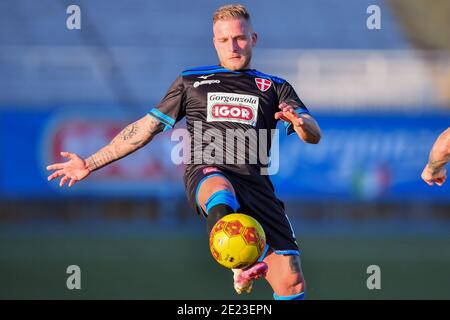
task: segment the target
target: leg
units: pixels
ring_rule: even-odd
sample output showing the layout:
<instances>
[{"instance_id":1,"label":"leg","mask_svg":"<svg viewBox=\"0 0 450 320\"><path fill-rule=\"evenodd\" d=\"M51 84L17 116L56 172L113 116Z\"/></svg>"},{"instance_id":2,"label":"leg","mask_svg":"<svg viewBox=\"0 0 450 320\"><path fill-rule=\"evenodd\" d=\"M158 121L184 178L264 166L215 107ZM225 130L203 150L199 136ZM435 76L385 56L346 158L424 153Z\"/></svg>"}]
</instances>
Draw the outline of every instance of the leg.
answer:
<instances>
[{"instance_id":1,"label":"leg","mask_svg":"<svg viewBox=\"0 0 450 320\"><path fill-rule=\"evenodd\" d=\"M266 279L273 289L274 291L274 297L287 300L302 298L305 291L305 284L300 262L299 256L295 255L289 255L277 254L271 250L263 261L266 262L269 268L266 277Z\"/></svg>"},{"instance_id":2,"label":"leg","mask_svg":"<svg viewBox=\"0 0 450 320\"><path fill-rule=\"evenodd\" d=\"M207 215L207 223L208 235L217 221L221 219L225 215L236 212L239 206L235 197L235 192L232 185L224 175L215 175L206 178L199 183L196 199L197 203Z\"/></svg>"},{"instance_id":3,"label":"leg","mask_svg":"<svg viewBox=\"0 0 450 320\"><path fill-rule=\"evenodd\" d=\"M199 184L196 199L197 203L207 215L207 229L209 234L218 220L227 215L236 212L239 206L235 196L235 192L231 183L222 175L216 175L204 178ZM252 280L257 279L264 276L267 271L267 265L263 262L259 262L245 270L239 269L233 269L234 275L234 284L235 290L239 293L245 292L250 292L252 288Z\"/></svg>"}]
</instances>

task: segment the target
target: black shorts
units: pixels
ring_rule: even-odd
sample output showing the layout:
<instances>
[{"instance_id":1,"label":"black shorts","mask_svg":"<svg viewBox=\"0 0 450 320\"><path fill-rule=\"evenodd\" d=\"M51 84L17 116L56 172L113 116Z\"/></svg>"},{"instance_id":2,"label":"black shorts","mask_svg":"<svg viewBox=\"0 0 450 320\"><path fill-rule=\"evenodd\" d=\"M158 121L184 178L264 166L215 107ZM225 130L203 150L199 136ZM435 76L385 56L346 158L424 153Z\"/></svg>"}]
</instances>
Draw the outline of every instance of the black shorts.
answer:
<instances>
[{"instance_id":1,"label":"black shorts","mask_svg":"<svg viewBox=\"0 0 450 320\"><path fill-rule=\"evenodd\" d=\"M225 167L203 165L189 168L186 172L184 178L186 193L189 203L194 210L200 215L206 217L206 212L197 204L197 195L200 185L208 178L212 176L219 175L224 176L232 185L235 191L237 200L240 206L238 212L251 216L257 220L262 226L266 235L266 242L269 247L278 254L299 255L299 251L292 226L284 210L284 203L275 196L274 189L269 177L257 174L249 174L243 175L229 170Z\"/></svg>"}]
</instances>

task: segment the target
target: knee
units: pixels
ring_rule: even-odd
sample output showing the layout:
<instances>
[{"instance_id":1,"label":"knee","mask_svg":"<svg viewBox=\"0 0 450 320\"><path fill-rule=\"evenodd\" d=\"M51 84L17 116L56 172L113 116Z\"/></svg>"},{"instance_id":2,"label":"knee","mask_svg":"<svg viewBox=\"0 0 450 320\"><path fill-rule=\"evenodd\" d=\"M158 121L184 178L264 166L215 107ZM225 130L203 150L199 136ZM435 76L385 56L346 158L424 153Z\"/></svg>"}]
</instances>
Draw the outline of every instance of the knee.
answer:
<instances>
[{"instance_id":1,"label":"knee","mask_svg":"<svg viewBox=\"0 0 450 320\"><path fill-rule=\"evenodd\" d=\"M230 182L223 177L219 176L213 176L211 177L207 177L205 181L198 186L198 191L196 195L196 202L201 208L207 212L207 204L211 202L211 198L218 192L225 190L229 191L234 195L234 191L232 186Z\"/></svg>"},{"instance_id":2,"label":"knee","mask_svg":"<svg viewBox=\"0 0 450 320\"><path fill-rule=\"evenodd\" d=\"M217 183L213 185L204 186L206 187L202 188L199 194L198 200L198 204L205 208L206 208L207 203L210 201L212 196L216 193L225 190L231 191L225 184L221 183Z\"/></svg>"}]
</instances>

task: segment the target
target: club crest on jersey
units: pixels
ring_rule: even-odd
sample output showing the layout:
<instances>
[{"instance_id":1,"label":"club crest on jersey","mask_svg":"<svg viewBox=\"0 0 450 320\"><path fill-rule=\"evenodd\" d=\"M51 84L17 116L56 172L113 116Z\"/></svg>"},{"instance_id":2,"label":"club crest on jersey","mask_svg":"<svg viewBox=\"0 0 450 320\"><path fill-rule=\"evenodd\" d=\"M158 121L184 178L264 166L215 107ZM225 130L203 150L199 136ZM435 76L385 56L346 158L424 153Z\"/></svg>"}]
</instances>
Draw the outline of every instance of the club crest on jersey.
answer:
<instances>
[{"instance_id":1,"label":"club crest on jersey","mask_svg":"<svg viewBox=\"0 0 450 320\"><path fill-rule=\"evenodd\" d=\"M258 88L263 92L267 91L270 87L272 83L273 82L267 79L261 78L255 78L255 81Z\"/></svg>"},{"instance_id":2,"label":"club crest on jersey","mask_svg":"<svg viewBox=\"0 0 450 320\"><path fill-rule=\"evenodd\" d=\"M259 101L259 98L254 96L248 95L230 93L212 92L207 93L207 122L220 121L234 122L256 126Z\"/></svg>"}]
</instances>

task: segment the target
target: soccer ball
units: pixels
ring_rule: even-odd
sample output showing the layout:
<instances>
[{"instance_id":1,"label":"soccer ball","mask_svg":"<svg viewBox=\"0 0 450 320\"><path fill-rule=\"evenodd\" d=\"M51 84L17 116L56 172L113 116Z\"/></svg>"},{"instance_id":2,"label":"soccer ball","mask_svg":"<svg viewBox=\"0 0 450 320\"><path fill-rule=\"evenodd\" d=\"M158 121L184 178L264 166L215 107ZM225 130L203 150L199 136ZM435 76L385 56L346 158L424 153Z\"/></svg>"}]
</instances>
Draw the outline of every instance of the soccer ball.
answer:
<instances>
[{"instance_id":1,"label":"soccer ball","mask_svg":"<svg viewBox=\"0 0 450 320\"><path fill-rule=\"evenodd\" d=\"M266 239L264 231L261 225L253 218L245 214L235 213L226 215L215 224L210 234L210 249L213 256L217 262L227 268L233 269L236 268L244 268L249 266L256 262L262 254L266 243Z\"/></svg>"}]
</instances>

